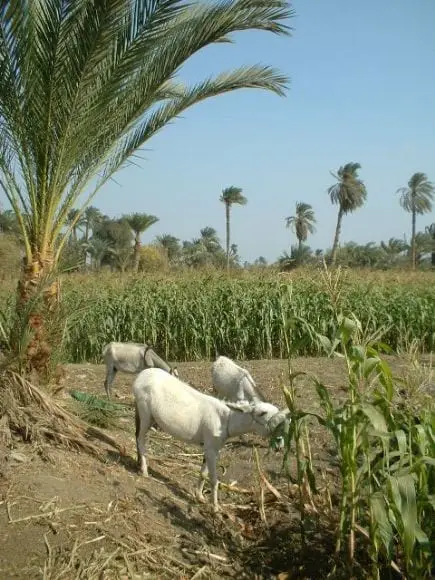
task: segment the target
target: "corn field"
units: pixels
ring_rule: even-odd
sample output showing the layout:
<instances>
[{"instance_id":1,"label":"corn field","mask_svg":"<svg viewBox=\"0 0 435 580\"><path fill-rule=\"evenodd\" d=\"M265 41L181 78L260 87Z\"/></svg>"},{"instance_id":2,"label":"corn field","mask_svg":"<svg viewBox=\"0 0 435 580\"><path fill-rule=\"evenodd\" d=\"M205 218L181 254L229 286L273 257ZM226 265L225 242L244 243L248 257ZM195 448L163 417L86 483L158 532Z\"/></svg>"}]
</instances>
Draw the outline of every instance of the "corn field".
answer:
<instances>
[{"instance_id":1,"label":"corn field","mask_svg":"<svg viewBox=\"0 0 435 580\"><path fill-rule=\"evenodd\" d=\"M295 354L316 356L324 353L317 342L312 339L306 329L311 326L314 332L330 337L335 331L336 322L331 294L335 290L326 287L320 271L318 275L301 276L291 280L279 277L252 277L235 279L213 276L180 276L172 278L126 278L103 276L70 276L65 278L62 285L61 305L65 316L63 320L63 360L70 362L100 362L103 346L110 341L150 342L167 360L179 361L211 359L219 352L239 360L286 357L281 315L281 297L283 289L291 288L291 302L286 301L286 307L295 318L293 337ZM427 351L433 349L435 344L435 288L430 284L403 284L399 282L384 283L380 280L365 282L360 278L347 279L343 277L340 289L340 308L345 312L354 312L367 334L384 328L382 340L396 350L417 339ZM12 312L13 296L7 309Z\"/></svg>"}]
</instances>

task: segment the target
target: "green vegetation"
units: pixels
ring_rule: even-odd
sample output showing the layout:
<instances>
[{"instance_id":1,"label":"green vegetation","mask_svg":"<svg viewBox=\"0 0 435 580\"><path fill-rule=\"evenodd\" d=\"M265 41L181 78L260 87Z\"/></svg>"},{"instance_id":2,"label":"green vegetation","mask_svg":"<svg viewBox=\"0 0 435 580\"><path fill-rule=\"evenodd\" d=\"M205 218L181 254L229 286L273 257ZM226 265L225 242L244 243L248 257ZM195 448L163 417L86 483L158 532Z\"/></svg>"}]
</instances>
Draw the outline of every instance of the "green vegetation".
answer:
<instances>
[{"instance_id":1,"label":"green vegetation","mask_svg":"<svg viewBox=\"0 0 435 580\"><path fill-rule=\"evenodd\" d=\"M302 257L302 250L303 244L307 239L309 234L312 234L316 231L315 228L316 219L311 205L303 202L296 202L296 208L295 215L286 218L286 227L291 229L295 234L298 241L298 246L297 250L299 261Z\"/></svg>"},{"instance_id":2,"label":"green vegetation","mask_svg":"<svg viewBox=\"0 0 435 580\"><path fill-rule=\"evenodd\" d=\"M43 375L50 361L52 343L46 327L48 314L57 302L57 267L66 243L76 235L86 208L96 194L132 157L153 136L195 104L216 96L244 88L269 90L283 97L289 79L277 70L265 65L244 66L215 75L189 86L179 76L187 61L199 51L226 41L240 31L259 30L278 35L289 35L288 19L294 15L287 1L261 2L254 0L190 3L169 0L151 4L138 0L130 2L66 2L55 0L33 3L30 10L28 0L19 0L1 5L0 63L2 80L0 86L0 104L2 135L0 157L0 186L16 217L24 256L17 296L17 314L24 311L43 280L47 287L40 311L31 313L29 320L34 335L27 354L28 366ZM127 252L116 252L117 264L122 271L128 263ZM135 268L139 263L138 246L136 242ZM75 211L74 206L81 202L81 207Z\"/></svg>"},{"instance_id":3,"label":"green vegetation","mask_svg":"<svg viewBox=\"0 0 435 580\"><path fill-rule=\"evenodd\" d=\"M67 324L64 334L64 360L72 362L100 361L102 348L110 340L151 342L166 359L179 361L209 359L219 352L238 359L259 359L285 356L285 345L280 317L280 284L286 281L282 276L261 276L248 274L230 279L222 275L160 276L156 275L147 277L102 275L97 277L78 274L64 277L62 288L62 310L70 316L79 311L81 316L74 316L74 323ZM435 347L435 288L429 283L431 272L408 279L386 274L357 276L349 273L341 290L341 298L346 309L355 313L367 331L385 329L385 341L395 350L417 338L427 350ZM318 332L331 338L336 328L334 314L326 289L317 271L308 271L292 278L292 306L297 314L305 320ZM321 355L320 347L307 335L305 325L297 324L294 331L299 355ZM11 321L13 302L10 297L7 318Z\"/></svg>"},{"instance_id":4,"label":"green vegetation","mask_svg":"<svg viewBox=\"0 0 435 580\"><path fill-rule=\"evenodd\" d=\"M414 386L411 374L400 382L380 354L390 350L381 331L369 331L357 318L341 292L343 288L340 273L334 276L327 273L324 280L336 327L334 335L312 334L328 356L341 356L345 361L348 372L348 383L344 386L345 396L341 401L333 401L326 386L313 376L312 385L320 404L321 413L307 413L295 406L295 397L300 377L309 373L293 373L292 360L299 343L298 324L302 324L311 333L311 327L306 319L300 317L294 302L295 295L288 286L281 289L281 319L289 367L289 385L284 387L284 394L292 417L287 426L286 449L283 465L287 465L291 443L295 444L296 469L299 498L301 540L304 545L308 518L305 506L310 503L318 513L322 512L336 523L336 556L344 552L348 578L353 577L357 567L363 567L368 552L371 563L371 574L366 569L364 577L378 580L389 567L408 579L432 578L435 529L435 507L433 493L435 489L435 409L432 396L421 389L421 375ZM308 421L314 419L330 433L339 467L341 492L338 513L319 498L310 450ZM334 567L343 567L338 559ZM412 362L419 368L416 356ZM427 378L432 372L427 369Z\"/></svg>"},{"instance_id":5,"label":"green vegetation","mask_svg":"<svg viewBox=\"0 0 435 580\"><path fill-rule=\"evenodd\" d=\"M411 214L412 222L411 245L411 253L412 267L415 269L417 261L416 236L416 216L431 212L433 200L435 195L435 188L434 184L430 182L426 174L420 172L412 175L408 183L408 187L403 187L398 190L401 196L400 203L404 210Z\"/></svg>"}]
</instances>

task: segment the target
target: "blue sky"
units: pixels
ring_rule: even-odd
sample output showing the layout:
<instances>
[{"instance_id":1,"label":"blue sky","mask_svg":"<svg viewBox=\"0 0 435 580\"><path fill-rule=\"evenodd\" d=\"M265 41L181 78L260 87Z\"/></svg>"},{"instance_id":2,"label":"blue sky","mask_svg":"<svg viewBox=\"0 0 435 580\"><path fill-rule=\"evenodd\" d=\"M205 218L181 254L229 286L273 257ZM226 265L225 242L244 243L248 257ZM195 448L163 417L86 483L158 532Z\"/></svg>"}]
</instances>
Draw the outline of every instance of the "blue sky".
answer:
<instances>
[{"instance_id":1,"label":"blue sky","mask_svg":"<svg viewBox=\"0 0 435 580\"><path fill-rule=\"evenodd\" d=\"M181 78L191 81L240 65L260 62L278 67L293 79L287 97L283 98L262 91L246 90L222 96L195 107L149 142L138 167L131 167L121 172L98 194L93 203L110 216L136 211L154 214L161 220L142 237L145 243L162 233L170 233L182 239L196 237L201 228L209 225L216 228L223 242L225 232L224 207L219 201L220 190L229 185L241 186L249 201L247 207L235 207L232 213L233 242L238 244L242 259L250 261L261 255L272 261L295 240L285 227L284 218L294 213L295 202L299 200L313 204L318 220L317 233L308 240L313 248L331 246L336 220L336 207L331 205L325 189L334 181L329 172L350 160L362 164L361 177L367 185L368 199L366 206L354 215L344 218L342 241L354 240L363 243L408 235L411 219L399 206L395 191L406 184L412 173L423 170L435 182L435 0L367 0L361 3L342 0L297 0L293 4L297 16L290 22L294 28L293 37L275 37L266 33L242 33L235 37L235 44L212 47L195 56L186 66ZM435 220L433 212L417 220L421 228Z\"/></svg>"}]
</instances>

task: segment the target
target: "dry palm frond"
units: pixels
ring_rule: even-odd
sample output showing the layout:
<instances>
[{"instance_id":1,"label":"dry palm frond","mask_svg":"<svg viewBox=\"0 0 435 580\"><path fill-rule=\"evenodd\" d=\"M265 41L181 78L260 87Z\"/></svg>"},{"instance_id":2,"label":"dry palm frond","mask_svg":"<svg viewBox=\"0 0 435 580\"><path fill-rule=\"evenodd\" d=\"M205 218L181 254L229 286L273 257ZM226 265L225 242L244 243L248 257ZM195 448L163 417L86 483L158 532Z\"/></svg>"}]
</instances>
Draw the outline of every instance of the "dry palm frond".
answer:
<instances>
[{"instance_id":1,"label":"dry palm frond","mask_svg":"<svg viewBox=\"0 0 435 580\"><path fill-rule=\"evenodd\" d=\"M98 429L87 424L64 409L49 396L20 375L10 370L5 370L0 375L0 416L7 416L9 430L18 434L26 441L50 441L68 447L78 448L96 456L102 456L102 450L89 440L93 438L105 443L120 451L120 447L114 439Z\"/></svg>"}]
</instances>

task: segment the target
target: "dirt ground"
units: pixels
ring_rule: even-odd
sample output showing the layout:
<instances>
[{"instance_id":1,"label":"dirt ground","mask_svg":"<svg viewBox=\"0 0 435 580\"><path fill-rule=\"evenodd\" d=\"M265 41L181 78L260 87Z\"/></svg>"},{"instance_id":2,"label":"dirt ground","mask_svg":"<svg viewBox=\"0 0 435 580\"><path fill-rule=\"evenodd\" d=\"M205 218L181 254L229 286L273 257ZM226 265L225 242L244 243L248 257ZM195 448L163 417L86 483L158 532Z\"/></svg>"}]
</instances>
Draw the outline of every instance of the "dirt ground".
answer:
<instances>
[{"instance_id":1,"label":"dirt ground","mask_svg":"<svg viewBox=\"0 0 435 580\"><path fill-rule=\"evenodd\" d=\"M270 450L266 441L250 435L230 441L220 454L220 499L223 510L220 516L213 515L208 504L196 504L192 495L202 458L200 449L175 440L160 431L151 431L148 438L149 479L139 477L135 470L134 417L131 408L118 427L109 432L125 445L125 456L107 448L107 461L102 462L84 454L53 447L41 448L16 441L13 449L0 445L0 578L72 578L242 578L326 578L333 549L333 515L327 522L307 511L313 527L308 526L309 552L301 553L298 511L294 507L297 497L284 472L280 474L283 455ZM312 454L320 496L333 505L336 501L334 486L336 464L331 442L314 422L311 428ZM100 365L66 365L66 376L56 397L66 405L71 405L70 388L103 396L104 367ZM251 361L245 364L266 396L280 407L285 406L280 384L287 367L285 361ZM334 397L340 397L345 380L344 361L306 358L294 360L294 369L315 374L327 386ZM180 377L201 390L211 392L210 363L178 363ZM134 377L118 373L113 386L117 401L132 402L131 385ZM306 379L301 379L299 391L299 405L306 410L316 410L313 388ZM389 359L395 373L400 373L404 365L397 359ZM270 486L260 477L253 446L258 450L259 464Z\"/></svg>"}]
</instances>

